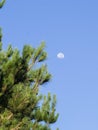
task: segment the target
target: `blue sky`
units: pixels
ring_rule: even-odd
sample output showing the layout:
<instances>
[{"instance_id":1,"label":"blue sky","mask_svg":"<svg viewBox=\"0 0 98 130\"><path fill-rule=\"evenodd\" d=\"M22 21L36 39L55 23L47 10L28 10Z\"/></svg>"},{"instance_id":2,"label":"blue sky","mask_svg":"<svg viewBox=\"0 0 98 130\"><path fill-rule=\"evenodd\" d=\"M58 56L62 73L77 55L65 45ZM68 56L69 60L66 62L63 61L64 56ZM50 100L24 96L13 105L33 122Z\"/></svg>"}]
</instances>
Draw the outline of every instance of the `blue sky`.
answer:
<instances>
[{"instance_id":1,"label":"blue sky","mask_svg":"<svg viewBox=\"0 0 98 130\"><path fill-rule=\"evenodd\" d=\"M98 0L81 0L83 1L75 0L68 0L70 1L64 0L31 0L24 2L24 0L8 0L5 5L0 12L0 25L3 30L3 45L5 49L10 42L14 46L21 50L24 44L28 43L35 47L37 47L43 39L46 43L46 50L48 53L48 57L47 62L49 70L53 76L51 82L42 88L43 93L49 92L57 94L57 110L60 115L57 123L52 126L53 130L58 127L62 130L98 130ZM56 57L58 52L64 52L65 58L61 60Z\"/></svg>"}]
</instances>

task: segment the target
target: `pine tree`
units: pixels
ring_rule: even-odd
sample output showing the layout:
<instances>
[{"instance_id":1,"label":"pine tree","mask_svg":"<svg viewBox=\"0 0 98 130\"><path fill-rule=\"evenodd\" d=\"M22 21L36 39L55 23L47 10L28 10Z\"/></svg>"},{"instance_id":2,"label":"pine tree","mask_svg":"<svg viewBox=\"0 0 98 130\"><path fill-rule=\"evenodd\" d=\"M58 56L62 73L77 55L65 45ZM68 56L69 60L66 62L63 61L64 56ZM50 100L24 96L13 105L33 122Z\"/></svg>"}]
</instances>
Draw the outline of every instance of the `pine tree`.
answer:
<instances>
[{"instance_id":1,"label":"pine tree","mask_svg":"<svg viewBox=\"0 0 98 130\"><path fill-rule=\"evenodd\" d=\"M48 96L39 94L39 90L40 86L41 84L41 86L46 83L51 79L51 75L48 73L47 66L43 64L38 67L37 68L37 64L41 64L39 63L42 62L47 58L47 54L44 50L45 45L43 42L38 48L34 48L28 45L24 45L23 49L21 53L18 49L13 49L11 45L8 46L7 50L3 50L2 47L2 33L0 28L0 130L51 130L50 125L56 122L58 118L58 114L55 114L56 108L55 110L56 104L56 95L51 96L51 93L48 93ZM2 8L6 0L1 0L0 4L0 8Z\"/></svg>"},{"instance_id":2,"label":"pine tree","mask_svg":"<svg viewBox=\"0 0 98 130\"><path fill-rule=\"evenodd\" d=\"M2 50L2 34L0 29L0 130L51 130L50 125L56 122L59 115L55 113L56 109L56 95L51 96L51 93L48 93L48 96L39 94L39 90L40 86L41 84L41 86L46 83L51 79L51 75L48 73L47 66L43 64L39 65L37 64L39 64L45 60L47 56L47 54L44 50L44 48L45 44L43 43L37 48L33 48L32 46L28 45L24 45L22 52L21 52L17 49L13 49L11 45L10 44L6 50Z\"/></svg>"}]
</instances>

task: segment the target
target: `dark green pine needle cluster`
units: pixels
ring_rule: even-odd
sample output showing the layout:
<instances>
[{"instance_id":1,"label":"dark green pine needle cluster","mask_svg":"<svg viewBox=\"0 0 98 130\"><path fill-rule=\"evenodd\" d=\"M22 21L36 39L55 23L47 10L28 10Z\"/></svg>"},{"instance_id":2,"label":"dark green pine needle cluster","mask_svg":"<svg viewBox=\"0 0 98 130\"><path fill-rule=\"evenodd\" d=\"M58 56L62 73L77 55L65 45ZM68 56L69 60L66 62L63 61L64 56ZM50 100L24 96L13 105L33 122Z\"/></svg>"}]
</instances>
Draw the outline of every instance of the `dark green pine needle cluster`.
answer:
<instances>
[{"instance_id":1,"label":"dark green pine needle cluster","mask_svg":"<svg viewBox=\"0 0 98 130\"><path fill-rule=\"evenodd\" d=\"M2 8L6 0L1 0L0 4L0 8Z\"/></svg>"},{"instance_id":2,"label":"dark green pine needle cluster","mask_svg":"<svg viewBox=\"0 0 98 130\"><path fill-rule=\"evenodd\" d=\"M48 73L46 65L42 65L39 67L34 67L38 64L46 59L47 55L47 54L44 50L44 43L41 44L38 48L34 48L28 45L25 45L21 54L20 53L18 49L13 49L11 45L8 46L7 50L3 50L2 47L2 34L0 29L0 130L51 130L50 126L51 124L56 122L59 114L55 114L56 108L55 110L56 102L56 97L55 95L51 96L49 92L47 96L39 94L39 87L45 83L49 82L50 78L51 80L51 75Z\"/></svg>"}]
</instances>

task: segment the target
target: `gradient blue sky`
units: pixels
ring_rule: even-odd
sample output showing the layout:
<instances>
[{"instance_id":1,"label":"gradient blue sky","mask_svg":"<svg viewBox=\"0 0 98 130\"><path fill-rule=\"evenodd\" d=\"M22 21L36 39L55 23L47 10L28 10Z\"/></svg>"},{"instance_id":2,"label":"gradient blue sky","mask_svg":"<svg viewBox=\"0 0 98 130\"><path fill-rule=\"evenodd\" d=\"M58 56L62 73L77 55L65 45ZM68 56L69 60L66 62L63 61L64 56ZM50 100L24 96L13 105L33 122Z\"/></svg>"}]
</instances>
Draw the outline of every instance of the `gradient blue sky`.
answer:
<instances>
[{"instance_id":1,"label":"gradient blue sky","mask_svg":"<svg viewBox=\"0 0 98 130\"><path fill-rule=\"evenodd\" d=\"M0 12L0 25L3 30L3 45L5 49L10 42L14 47L20 48L20 51L25 43L31 44L32 46L37 47L43 39L46 43L46 50L48 53L48 58L47 62L49 70L52 74L53 78L49 84L42 88L43 93L49 92L57 94L57 110L60 115L57 123L52 126L53 130L58 127L62 130L98 130L98 0L80 0L82 1L76 0L30 0L26 1L22 0L8 0L5 5ZM62 60L56 58L57 52L62 52L65 54L65 58Z\"/></svg>"}]
</instances>

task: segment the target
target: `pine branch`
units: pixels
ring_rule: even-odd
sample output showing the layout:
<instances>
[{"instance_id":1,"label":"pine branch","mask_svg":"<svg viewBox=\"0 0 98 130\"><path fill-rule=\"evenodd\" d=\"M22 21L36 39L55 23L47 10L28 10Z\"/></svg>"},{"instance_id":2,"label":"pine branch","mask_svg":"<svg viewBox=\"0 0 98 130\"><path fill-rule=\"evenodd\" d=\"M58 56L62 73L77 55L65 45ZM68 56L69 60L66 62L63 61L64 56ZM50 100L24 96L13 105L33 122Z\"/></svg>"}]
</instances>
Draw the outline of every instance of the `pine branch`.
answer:
<instances>
[{"instance_id":1,"label":"pine branch","mask_svg":"<svg viewBox=\"0 0 98 130\"><path fill-rule=\"evenodd\" d=\"M7 50L8 51L1 51L0 54L0 63L1 61L0 68L1 68L0 73L0 81L1 79L0 86L0 112L0 117L2 117L2 122L1 127L5 129L8 128L12 130L17 130L24 129L24 125L25 125L25 129L29 129L33 124L32 119L35 123L36 120L36 126L33 130L50 130L52 129L48 127L57 120L58 116L55 112L56 98L52 98L50 94L49 95L45 97L41 95L39 95L39 86L44 84L45 83L49 82L51 78L51 76L48 72L47 67L46 65L42 65L38 68L33 68L33 66L40 62L45 60L46 56L46 54L43 50L43 46L38 47L40 48L35 49L29 46L25 46L23 52L22 57L20 54L18 50L13 50L11 46L9 46ZM39 123L43 122L46 124L41 124ZM41 103L43 105L38 105ZM6 118L3 116L6 115ZM6 122L5 118L6 119L8 120ZM32 59L32 64L31 62ZM38 108L36 107L39 106Z\"/></svg>"},{"instance_id":2,"label":"pine branch","mask_svg":"<svg viewBox=\"0 0 98 130\"><path fill-rule=\"evenodd\" d=\"M11 129L12 130L20 130L20 125L21 127L22 122L21 123L20 121L16 127Z\"/></svg>"},{"instance_id":3,"label":"pine branch","mask_svg":"<svg viewBox=\"0 0 98 130\"><path fill-rule=\"evenodd\" d=\"M2 0L0 3L0 8L2 8L4 4L6 1L7 0Z\"/></svg>"}]
</instances>

